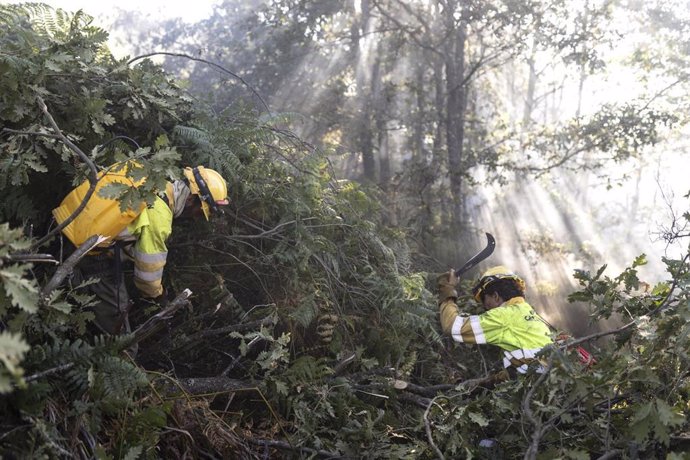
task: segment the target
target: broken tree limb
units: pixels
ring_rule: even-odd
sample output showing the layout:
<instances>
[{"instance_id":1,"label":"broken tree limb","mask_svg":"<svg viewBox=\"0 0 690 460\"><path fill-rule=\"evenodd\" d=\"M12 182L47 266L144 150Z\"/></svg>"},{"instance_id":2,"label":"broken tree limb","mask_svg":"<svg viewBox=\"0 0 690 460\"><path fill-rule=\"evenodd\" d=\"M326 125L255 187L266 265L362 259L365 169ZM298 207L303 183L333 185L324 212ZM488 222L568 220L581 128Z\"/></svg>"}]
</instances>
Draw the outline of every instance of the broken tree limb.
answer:
<instances>
[{"instance_id":1,"label":"broken tree limb","mask_svg":"<svg viewBox=\"0 0 690 460\"><path fill-rule=\"evenodd\" d=\"M234 332L240 332L248 330L253 330L262 326L267 326L275 323L275 319L271 316L259 320L251 322L227 326L215 329L203 330L186 337L182 343L174 348L177 350L182 349L191 345L195 345L202 340L221 335L225 335Z\"/></svg>"},{"instance_id":2,"label":"broken tree limb","mask_svg":"<svg viewBox=\"0 0 690 460\"><path fill-rule=\"evenodd\" d=\"M234 379L222 376L216 377L203 377L181 378L171 381L166 379L163 383L163 393L170 395L178 394L183 392L192 395L199 395L225 393L240 391L257 390L257 384L252 382Z\"/></svg>"},{"instance_id":3,"label":"broken tree limb","mask_svg":"<svg viewBox=\"0 0 690 460\"><path fill-rule=\"evenodd\" d=\"M321 450L311 448L302 446L294 446L284 441L250 438L248 437L244 439L248 442L260 446L279 449L301 452L312 455L317 455L318 457L333 458L344 458L340 453Z\"/></svg>"},{"instance_id":4,"label":"broken tree limb","mask_svg":"<svg viewBox=\"0 0 690 460\"><path fill-rule=\"evenodd\" d=\"M107 238L99 235L94 235L89 238L72 253L56 270L54 274L47 284L42 288L39 297L39 306L45 306L54 290L63 282L63 280L73 272L74 268L81 258L95 247Z\"/></svg>"},{"instance_id":5,"label":"broken tree limb","mask_svg":"<svg viewBox=\"0 0 690 460\"><path fill-rule=\"evenodd\" d=\"M59 264L59 262L55 259L53 255L49 254L31 254L29 253L25 254L13 253L2 257L2 261L25 263L46 263Z\"/></svg>"},{"instance_id":6,"label":"broken tree limb","mask_svg":"<svg viewBox=\"0 0 690 460\"><path fill-rule=\"evenodd\" d=\"M171 319L178 310L189 304L188 298L193 294L190 289L186 289L173 299L166 308L156 314L148 319L135 330L131 334L129 339L124 342L123 348L127 348L136 343L140 342L158 332L164 328L167 321Z\"/></svg>"}]
</instances>

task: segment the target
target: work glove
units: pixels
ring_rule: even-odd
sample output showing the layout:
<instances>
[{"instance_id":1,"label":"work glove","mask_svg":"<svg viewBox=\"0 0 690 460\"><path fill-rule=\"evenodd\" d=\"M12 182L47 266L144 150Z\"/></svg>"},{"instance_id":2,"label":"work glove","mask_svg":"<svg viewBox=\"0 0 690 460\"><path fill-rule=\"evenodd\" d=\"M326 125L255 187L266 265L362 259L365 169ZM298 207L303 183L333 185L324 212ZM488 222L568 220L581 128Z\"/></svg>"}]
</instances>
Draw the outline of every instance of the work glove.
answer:
<instances>
[{"instance_id":1,"label":"work glove","mask_svg":"<svg viewBox=\"0 0 690 460\"><path fill-rule=\"evenodd\" d=\"M454 271L452 268L450 271L445 273L441 275L437 278L438 300L439 305L449 299L456 300L458 296L456 288L458 284L459 280L455 275Z\"/></svg>"}]
</instances>

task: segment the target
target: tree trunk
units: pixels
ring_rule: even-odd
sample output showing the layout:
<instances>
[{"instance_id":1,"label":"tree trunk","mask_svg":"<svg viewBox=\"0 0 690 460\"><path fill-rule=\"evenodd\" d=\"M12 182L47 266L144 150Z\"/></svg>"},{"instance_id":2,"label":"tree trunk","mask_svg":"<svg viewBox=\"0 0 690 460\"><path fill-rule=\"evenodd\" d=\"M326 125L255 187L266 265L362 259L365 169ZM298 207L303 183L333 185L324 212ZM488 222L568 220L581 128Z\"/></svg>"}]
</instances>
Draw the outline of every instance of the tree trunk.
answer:
<instances>
[{"instance_id":1,"label":"tree trunk","mask_svg":"<svg viewBox=\"0 0 690 460\"><path fill-rule=\"evenodd\" d=\"M374 135L372 129L372 107L371 94L372 76L368 76L369 56L362 37L367 37L370 32L370 5L369 0L361 0L361 16L359 21L354 21L353 30L356 68L357 104L354 123L356 127L357 150L361 153L364 180L373 183L376 179L376 165L374 151ZM375 66L380 61L375 57Z\"/></svg>"},{"instance_id":2,"label":"tree trunk","mask_svg":"<svg viewBox=\"0 0 690 460\"><path fill-rule=\"evenodd\" d=\"M536 44L536 40L533 40L530 56L528 59L528 64L529 72L528 83L524 106L522 121L522 128L523 132L529 129L532 123L532 114L534 109L535 87L536 89L537 76L535 68Z\"/></svg>"},{"instance_id":3,"label":"tree trunk","mask_svg":"<svg viewBox=\"0 0 690 460\"><path fill-rule=\"evenodd\" d=\"M453 1L448 3L450 10L445 13L446 23L446 31L449 37L445 52L446 86L446 132L452 207L451 220L451 225L457 225L463 222L462 202L463 172L463 156L464 128L466 101L466 91L463 81L465 70L465 52L466 30L465 23L461 20L457 28L455 23L454 14L457 3Z\"/></svg>"}]
</instances>

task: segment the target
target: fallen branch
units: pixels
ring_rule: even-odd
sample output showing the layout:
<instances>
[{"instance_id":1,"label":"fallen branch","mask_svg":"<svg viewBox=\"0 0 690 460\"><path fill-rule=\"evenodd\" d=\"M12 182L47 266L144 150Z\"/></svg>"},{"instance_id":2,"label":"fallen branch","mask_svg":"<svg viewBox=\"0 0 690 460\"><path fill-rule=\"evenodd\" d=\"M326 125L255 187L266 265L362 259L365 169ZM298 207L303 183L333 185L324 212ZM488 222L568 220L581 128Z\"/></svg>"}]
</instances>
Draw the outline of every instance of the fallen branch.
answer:
<instances>
[{"instance_id":1,"label":"fallen branch","mask_svg":"<svg viewBox=\"0 0 690 460\"><path fill-rule=\"evenodd\" d=\"M266 439L244 438L247 442L264 447L274 448L300 452L327 458L348 458L342 456L340 453L322 450L301 446L293 446L286 442Z\"/></svg>"},{"instance_id":2,"label":"fallen branch","mask_svg":"<svg viewBox=\"0 0 690 460\"><path fill-rule=\"evenodd\" d=\"M439 459L444 460L446 459L441 451L436 445L433 440L432 432L431 427L431 423L428 418L431 408L435 403L436 398L433 398L428 404L424 413L423 418L428 441L436 453Z\"/></svg>"},{"instance_id":3,"label":"fallen branch","mask_svg":"<svg viewBox=\"0 0 690 460\"><path fill-rule=\"evenodd\" d=\"M227 326L215 329L207 330L203 330L189 336L184 339L183 343L176 347L175 350L187 347L191 344L196 344L200 341L213 337L221 335L225 335L234 332L239 332L247 330L253 330L262 326L272 325L275 321L271 316L263 319L246 323Z\"/></svg>"},{"instance_id":4,"label":"fallen branch","mask_svg":"<svg viewBox=\"0 0 690 460\"><path fill-rule=\"evenodd\" d=\"M167 321L171 319L178 310L189 304L188 299L192 293L190 289L186 289L171 301L166 308L149 318L132 333L129 339L124 342L123 348L125 349L136 343L140 342L158 332L164 328Z\"/></svg>"},{"instance_id":5,"label":"fallen branch","mask_svg":"<svg viewBox=\"0 0 690 460\"><path fill-rule=\"evenodd\" d=\"M413 403L414 404L421 408L425 408L430 404L431 399L427 398L407 392L401 392L397 397L399 400Z\"/></svg>"},{"instance_id":6,"label":"fallen branch","mask_svg":"<svg viewBox=\"0 0 690 460\"><path fill-rule=\"evenodd\" d=\"M63 280L73 272L74 268L81 258L95 247L107 238L99 235L94 235L89 238L76 249L57 269L49 281L41 290L39 297L39 306L46 306L52 293L63 281Z\"/></svg>"},{"instance_id":7,"label":"fallen branch","mask_svg":"<svg viewBox=\"0 0 690 460\"><path fill-rule=\"evenodd\" d=\"M220 376L218 377L203 377L185 378L177 379L173 382L166 381L163 387L164 394L172 395L183 391L189 394L194 395L225 393L236 391L253 390L257 388L255 383Z\"/></svg>"},{"instance_id":8,"label":"fallen branch","mask_svg":"<svg viewBox=\"0 0 690 460\"><path fill-rule=\"evenodd\" d=\"M166 321L172 317L175 312L188 303L187 299L191 294L190 289L186 289L172 301L167 308L150 318L130 335L128 340L122 341L121 349L126 349L132 345L141 341L160 330L164 325ZM76 363L70 362L31 375L23 379L27 382L31 382L44 377L68 370L74 367Z\"/></svg>"},{"instance_id":9,"label":"fallen branch","mask_svg":"<svg viewBox=\"0 0 690 460\"><path fill-rule=\"evenodd\" d=\"M13 253L2 257L3 261L11 262L28 263L46 263L59 264L59 262L55 259L53 255L49 254L35 254Z\"/></svg>"},{"instance_id":10,"label":"fallen branch","mask_svg":"<svg viewBox=\"0 0 690 460\"><path fill-rule=\"evenodd\" d=\"M545 382L549 375L552 368L553 356L550 356L544 371L537 380L531 387L523 399L522 404L523 413L534 427L534 429L529 447L525 453L524 458L526 460L534 460L536 457L541 439L551 425L549 424L543 425L535 416L530 404L537 389L541 385Z\"/></svg>"}]
</instances>

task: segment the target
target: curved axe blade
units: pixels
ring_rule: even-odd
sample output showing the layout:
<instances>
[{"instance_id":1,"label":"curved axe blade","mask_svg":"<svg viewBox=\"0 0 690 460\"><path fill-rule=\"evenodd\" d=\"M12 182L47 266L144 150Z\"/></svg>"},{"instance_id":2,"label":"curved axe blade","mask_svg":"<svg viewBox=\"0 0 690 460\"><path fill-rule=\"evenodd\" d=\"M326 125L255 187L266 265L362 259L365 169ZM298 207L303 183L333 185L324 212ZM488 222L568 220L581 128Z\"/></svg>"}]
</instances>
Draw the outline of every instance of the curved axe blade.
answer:
<instances>
[{"instance_id":1,"label":"curved axe blade","mask_svg":"<svg viewBox=\"0 0 690 460\"><path fill-rule=\"evenodd\" d=\"M466 272L488 257L492 254L496 246L496 242L494 238L491 234L487 232L486 234L487 240L487 244L485 248L471 258L460 268L455 270L455 274L459 277Z\"/></svg>"}]
</instances>

